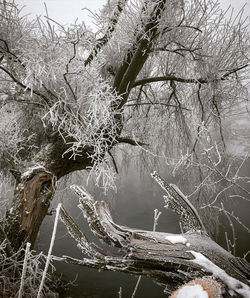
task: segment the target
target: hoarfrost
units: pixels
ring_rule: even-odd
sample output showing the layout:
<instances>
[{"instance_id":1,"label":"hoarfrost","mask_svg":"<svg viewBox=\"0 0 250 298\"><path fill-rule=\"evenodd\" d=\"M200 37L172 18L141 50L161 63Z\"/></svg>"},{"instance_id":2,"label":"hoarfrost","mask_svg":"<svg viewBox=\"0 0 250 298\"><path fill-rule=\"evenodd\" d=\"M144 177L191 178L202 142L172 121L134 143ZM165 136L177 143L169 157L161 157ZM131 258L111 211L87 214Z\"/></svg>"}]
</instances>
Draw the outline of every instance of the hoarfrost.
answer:
<instances>
[{"instance_id":1,"label":"hoarfrost","mask_svg":"<svg viewBox=\"0 0 250 298\"><path fill-rule=\"evenodd\" d=\"M44 285L49 265L52 259L52 250L54 245L56 233L59 218L60 210L62 205L63 204L59 203L56 209L56 214L54 223L53 230L52 234L49 248L47 257L45 266L40 284L37 296L37 298L42 297L42 292Z\"/></svg>"}]
</instances>

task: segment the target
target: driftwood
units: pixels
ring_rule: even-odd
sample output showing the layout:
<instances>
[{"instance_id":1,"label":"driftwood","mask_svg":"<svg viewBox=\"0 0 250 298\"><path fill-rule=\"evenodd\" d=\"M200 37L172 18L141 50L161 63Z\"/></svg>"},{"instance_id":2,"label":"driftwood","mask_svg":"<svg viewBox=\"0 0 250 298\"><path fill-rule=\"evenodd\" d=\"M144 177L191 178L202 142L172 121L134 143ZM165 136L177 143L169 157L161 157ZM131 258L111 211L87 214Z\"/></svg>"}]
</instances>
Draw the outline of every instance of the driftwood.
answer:
<instances>
[{"instance_id":1,"label":"driftwood","mask_svg":"<svg viewBox=\"0 0 250 298\"><path fill-rule=\"evenodd\" d=\"M116 224L112 219L108 205L102 201L95 201L89 193L82 187L74 185L72 188L79 197L80 204L79 206L88 222L93 233L104 242L117 248L117 252L108 254L102 249L94 244L89 242L86 237L63 207L61 209L61 219L65 224L70 234L77 242L79 247L88 257L80 260L68 256L64 256L59 259L71 263L91 267L100 270L107 270L120 271L133 274L149 276L157 282L166 286L165 292L170 293L178 287L192 280L206 276L213 276L219 283L223 285L225 297L232 294L241 297L250 297L250 265L245 260L235 257L218 245L208 236L200 218L194 208L181 192L171 185L169 185L165 182L155 173L152 175L165 191L167 195L165 199L168 203L169 207L181 215L181 222L183 227L186 232L179 235L157 232L138 230Z\"/></svg>"}]
</instances>

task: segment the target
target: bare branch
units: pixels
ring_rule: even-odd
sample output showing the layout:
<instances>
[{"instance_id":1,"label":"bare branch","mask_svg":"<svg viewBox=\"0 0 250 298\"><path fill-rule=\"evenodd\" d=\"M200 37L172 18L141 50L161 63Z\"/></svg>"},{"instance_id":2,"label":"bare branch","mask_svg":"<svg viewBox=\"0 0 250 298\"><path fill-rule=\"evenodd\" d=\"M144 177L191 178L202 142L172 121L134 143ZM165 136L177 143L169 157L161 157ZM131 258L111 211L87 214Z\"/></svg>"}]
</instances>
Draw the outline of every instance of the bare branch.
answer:
<instances>
[{"instance_id":1,"label":"bare branch","mask_svg":"<svg viewBox=\"0 0 250 298\"><path fill-rule=\"evenodd\" d=\"M166 75L168 76L163 76L147 78L141 79L134 82L133 87L144 85L150 83L165 81L174 81L183 83L202 84L208 83L212 80L210 80L202 78L194 79L188 78L184 78L178 77L171 75ZM222 76L220 78L213 80L212 81L216 81L225 80L228 76L241 70L249 66L248 64L241 66L231 70L227 72Z\"/></svg>"},{"instance_id":2,"label":"bare branch","mask_svg":"<svg viewBox=\"0 0 250 298\"><path fill-rule=\"evenodd\" d=\"M108 150L108 154L109 154L112 160L115 170L117 174L119 173L118 170L118 168L114 157L112 153L111 154L111 150Z\"/></svg>"},{"instance_id":3,"label":"bare branch","mask_svg":"<svg viewBox=\"0 0 250 298\"><path fill-rule=\"evenodd\" d=\"M146 105L158 105L170 107L181 109L189 111L191 111L190 109L183 107L182 107L175 105L163 103L155 102L144 103L146 102L142 103L138 103L130 104L126 104L125 107L130 107L137 106L135 107Z\"/></svg>"},{"instance_id":4,"label":"bare branch","mask_svg":"<svg viewBox=\"0 0 250 298\"><path fill-rule=\"evenodd\" d=\"M171 75L167 75L169 76L163 76L147 78L142 79L135 81L134 85L133 83L133 88L137 86L144 85L150 83L165 81L175 81L183 83L198 83L203 84L201 83L206 83L209 81L206 79L189 79L178 77Z\"/></svg>"},{"instance_id":5,"label":"bare branch","mask_svg":"<svg viewBox=\"0 0 250 298\"><path fill-rule=\"evenodd\" d=\"M6 100L6 101L10 102L8 101L13 101L19 103L23 103L36 106L40 107L44 107L44 104L37 102L32 101L18 98L17 100L16 95L16 94L12 96L8 96Z\"/></svg>"},{"instance_id":6,"label":"bare branch","mask_svg":"<svg viewBox=\"0 0 250 298\"><path fill-rule=\"evenodd\" d=\"M72 94L75 101L77 101L77 98L72 88L72 87L69 82L67 78L67 76L69 73L69 66L72 61L73 61L76 56L76 47L77 43L73 43L73 55L70 59L66 65L66 73L63 74L64 79Z\"/></svg>"},{"instance_id":7,"label":"bare branch","mask_svg":"<svg viewBox=\"0 0 250 298\"><path fill-rule=\"evenodd\" d=\"M0 69L2 69L13 81L14 82L25 90L27 90L31 92L32 92L37 95L45 101L47 105L49 105L49 101L48 98L41 93L35 90L33 90L29 87L26 86L21 82L9 71L5 68L1 66L0 65Z\"/></svg>"},{"instance_id":8,"label":"bare branch","mask_svg":"<svg viewBox=\"0 0 250 298\"><path fill-rule=\"evenodd\" d=\"M120 143L124 143L129 144L135 146L142 146L149 145L142 142L134 140L128 137L118 137L117 140Z\"/></svg>"}]
</instances>

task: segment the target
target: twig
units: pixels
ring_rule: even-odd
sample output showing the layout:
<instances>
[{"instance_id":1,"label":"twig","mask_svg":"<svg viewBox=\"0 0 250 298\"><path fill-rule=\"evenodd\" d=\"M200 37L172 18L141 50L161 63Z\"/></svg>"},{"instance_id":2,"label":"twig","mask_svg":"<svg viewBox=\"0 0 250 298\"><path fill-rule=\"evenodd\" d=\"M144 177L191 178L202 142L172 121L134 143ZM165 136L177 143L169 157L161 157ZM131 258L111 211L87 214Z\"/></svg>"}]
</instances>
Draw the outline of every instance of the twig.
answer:
<instances>
[{"instance_id":1,"label":"twig","mask_svg":"<svg viewBox=\"0 0 250 298\"><path fill-rule=\"evenodd\" d=\"M23 263L23 267L21 279L19 292L18 294L18 298L22 298L23 289L26 275L27 267L27 262L29 255L31 244L32 243L27 242L26 246L24 262Z\"/></svg>"},{"instance_id":2,"label":"twig","mask_svg":"<svg viewBox=\"0 0 250 298\"><path fill-rule=\"evenodd\" d=\"M154 212L154 217L153 232L157 231L156 230L156 226L158 225L158 220L160 216L162 213L163 212L159 212L158 209L155 209ZM136 284L132 295L131 298L134 298L137 291L139 285L141 281L142 276L140 275L138 278L137 282Z\"/></svg>"},{"instance_id":3,"label":"twig","mask_svg":"<svg viewBox=\"0 0 250 298\"><path fill-rule=\"evenodd\" d=\"M149 145L142 142L134 140L128 137L118 137L117 139L118 143L124 143L129 144L135 146L142 146Z\"/></svg>"},{"instance_id":4,"label":"twig","mask_svg":"<svg viewBox=\"0 0 250 298\"><path fill-rule=\"evenodd\" d=\"M77 98L72 88L72 87L67 78L67 76L69 73L69 66L76 56L76 47L77 43L73 43L73 56L71 57L66 65L66 73L63 74L63 77L72 94L75 101L77 101Z\"/></svg>"},{"instance_id":5,"label":"twig","mask_svg":"<svg viewBox=\"0 0 250 298\"><path fill-rule=\"evenodd\" d=\"M142 276L140 275L137 280L137 282L135 286L134 290L131 296L131 298L134 298L139 285L141 280Z\"/></svg>"},{"instance_id":6,"label":"twig","mask_svg":"<svg viewBox=\"0 0 250 298\"><path fill-rule=\"evenodd\" d=\"M154 217L153 232L157 231L156 230L156 226L157 228L159 218L162 213L163 212L158 211L158 209L155 209L154 212Z\"/></svg>"},{"instance_id":7,"label":"twig","mask_svg":"<svg viewBox=\"0 0 250 298\"><path fill-rule=\"evenodd\" d=\"M122 287L120 287L119 289L118 296L119 294L119 298L122 298Z\"/></svg>"}]
</instances>

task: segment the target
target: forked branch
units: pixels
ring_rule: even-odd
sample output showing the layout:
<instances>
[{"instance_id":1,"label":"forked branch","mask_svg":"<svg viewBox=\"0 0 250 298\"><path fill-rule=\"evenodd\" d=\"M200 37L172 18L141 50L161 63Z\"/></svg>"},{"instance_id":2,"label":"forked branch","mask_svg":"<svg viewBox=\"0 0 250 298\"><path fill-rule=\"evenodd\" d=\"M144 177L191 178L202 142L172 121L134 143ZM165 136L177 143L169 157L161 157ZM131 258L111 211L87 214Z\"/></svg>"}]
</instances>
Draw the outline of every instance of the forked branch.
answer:
<instances>
[{"instance_id":1,"label":"forked branch","mask_svg":"<svg viewBox=\"0 0 250 298\"><path fill-rule=\"evenodd\" d=\"M173 184L169 184L161 178L157 172L153 172L151 175L155 180L165 191L167 195L163 197L166 203L166 207L171 209L180 216L180 227L183 232L199 232L203 234L207 234L207 233L202 221L194 207L184 194L181 192L177 186Z\"/></svg>"}]
</instances>

